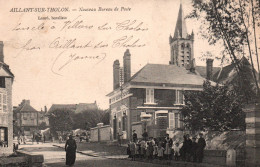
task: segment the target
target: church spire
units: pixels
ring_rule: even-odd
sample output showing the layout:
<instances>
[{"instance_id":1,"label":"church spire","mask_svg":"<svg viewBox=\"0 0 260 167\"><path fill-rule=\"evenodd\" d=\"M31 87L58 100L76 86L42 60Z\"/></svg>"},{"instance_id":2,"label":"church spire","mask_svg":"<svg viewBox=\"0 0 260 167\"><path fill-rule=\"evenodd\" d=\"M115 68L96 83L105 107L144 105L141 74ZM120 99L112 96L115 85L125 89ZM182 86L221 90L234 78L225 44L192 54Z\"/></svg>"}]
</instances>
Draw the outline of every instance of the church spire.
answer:
<instances>
[{"instance_id":1,"label":"church spire","mask_svg":"<svg viewBox=\"0 0 260 167\"><path fill-rule=\"evenodd\" d=\"M182 4L181 2L179 10L178 17L176 24L174 35L174 38L178 38L180 37L181 38L185 38L187 37L187 33L186 24L184 18L184 16L182 8ZM178 32L179 33L179 37L178 36Z\"/></svg>"}]
</instances>

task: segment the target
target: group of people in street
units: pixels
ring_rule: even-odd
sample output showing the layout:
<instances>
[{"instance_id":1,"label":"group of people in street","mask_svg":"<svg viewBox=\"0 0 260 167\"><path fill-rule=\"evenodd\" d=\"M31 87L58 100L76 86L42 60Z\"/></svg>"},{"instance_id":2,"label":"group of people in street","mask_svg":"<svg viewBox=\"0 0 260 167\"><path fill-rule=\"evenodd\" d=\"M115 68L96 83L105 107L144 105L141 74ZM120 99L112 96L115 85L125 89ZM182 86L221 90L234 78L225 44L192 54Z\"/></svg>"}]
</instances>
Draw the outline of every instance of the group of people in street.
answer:
<instances>
[{"instance_id":1,"label":"group of people in street","mask_svg":"<svg viewBox=\"0 0 260 167\"><path fill-rule=\"evenodd\" d=\"M189 134L185 134L183 137L183 142L178 142L181 140L177 140L173 141L173 139L169 137L169 134L166 134L165 138L161 139L159 138L155 138L142 135L143 138L140 140L138 140L137 135L135 131L133 131L133 138L128 145L127 149L127 153L132 160L135 160L135 158L145 158L149 160L157 159L162 160L164 159L169 160L174 160L178 161L181 160L189 162L196 162L201 163L203 159L203 153L206 146L206 142L204 138L202 133L199 133L199 137L197 140L196 136L195 136L191 138Z\"/></svg>"}]
</instances>

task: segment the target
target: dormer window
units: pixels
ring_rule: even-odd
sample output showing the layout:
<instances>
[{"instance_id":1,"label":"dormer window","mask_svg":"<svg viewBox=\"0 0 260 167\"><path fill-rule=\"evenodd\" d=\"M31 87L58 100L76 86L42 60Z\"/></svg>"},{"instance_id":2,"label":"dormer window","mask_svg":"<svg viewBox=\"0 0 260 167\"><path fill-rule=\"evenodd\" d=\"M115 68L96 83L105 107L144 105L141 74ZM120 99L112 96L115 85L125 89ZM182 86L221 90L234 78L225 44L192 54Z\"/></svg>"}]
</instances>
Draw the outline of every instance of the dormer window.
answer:
<instances>
[{"instance_id":1,"label":"dormer window","mask_svg":"<svg viewBox=\"0 0 260 167\"><path fill-rule=\"evenodd\" d=\"M0 88L5 88L5 77L0 77Z\"/></svg>"}]
</instances>

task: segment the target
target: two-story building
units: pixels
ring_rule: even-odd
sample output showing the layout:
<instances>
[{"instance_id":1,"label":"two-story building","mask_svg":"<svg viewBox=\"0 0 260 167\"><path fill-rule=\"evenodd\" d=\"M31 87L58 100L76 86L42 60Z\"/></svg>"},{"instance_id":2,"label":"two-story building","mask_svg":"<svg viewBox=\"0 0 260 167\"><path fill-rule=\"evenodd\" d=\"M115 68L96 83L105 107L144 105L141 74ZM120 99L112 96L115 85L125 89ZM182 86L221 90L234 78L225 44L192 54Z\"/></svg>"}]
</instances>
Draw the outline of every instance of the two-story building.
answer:
<instances>
[{"instance_id":1,"label":"two-story building","mask_svg":"<svg viewBox=\"0 0 260 167\"><path fill-rule=\"evenodd\" d=\"M180 6L174 36L170 36L170 46L171 52L169 65L159 64L148 64L132 76L131 75L131 55L129 50L126 50L123 57L123 67L120 67L120 63L119 60L115 60L113 66L113 91L107 95L109 97L110 111L110 124L113 130L113 139L117 139L117 132L122 133L125 139L132 139L132 131L135 129L139 139L143 132L147 131L149 136L154 137L160 137L165 136L166 131L174 131L183 129L183 123L182 125L180 110L184 104L184 99L183 92L189 90L200 91L202 89L205 78L200 75L198 71L196 71L193 48L194 36L193 32L189 35L186 30L186 26L181 5ZM207 75L208 78L212 78L213 62L210 58L207 62Z\"/></svg>"},{"instance_id":2,"label":"two-story building","mask_svg":"<svg viewBox=\"0 0 260 167\"><path fill-rule=\"evenodd\" d=\"M14 76L10 70L8 65L4 63L4 55L3 51L4 45L2 41L0 41L0 156L4 154L7 155L12 153L13 151L13 120L12 99L12 88L13 80Z\"/></svg>"},{"instance_id":3,"label":"two-story building","mask_svg":"<svg viewBox=\"0 0 260 167\"><path fill-rule=\"evenodd\" d=\"M33 134L34 133L39 132L40 128L40 127L43 123L45 127L46 125L46 129L49 125L49 120L47 114L47 109L44 110L46 111L38 111L31 106L30 104L30 100L23 100L19 105L18 107L15 107L14 112L14 120L16 127L18 127L19 128L18 135L32 136Z\"/></svg>"}]
</instances>

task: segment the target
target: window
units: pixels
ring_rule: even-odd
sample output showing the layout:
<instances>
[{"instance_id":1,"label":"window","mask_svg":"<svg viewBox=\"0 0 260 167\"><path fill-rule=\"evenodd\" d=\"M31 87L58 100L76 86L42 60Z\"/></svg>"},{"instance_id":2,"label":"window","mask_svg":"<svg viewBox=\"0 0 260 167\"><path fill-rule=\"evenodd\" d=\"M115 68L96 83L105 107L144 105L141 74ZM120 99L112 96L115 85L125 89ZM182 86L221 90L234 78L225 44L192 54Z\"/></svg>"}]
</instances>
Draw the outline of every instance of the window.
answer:
<instances>
[{"instance_id":1,"label":"window","mask_svg":"<svg viewBox=\"0 0 260 167\"><path fill-rule=\"evenodd\" d=\"M0 127L0 147L8 147L8 138L7 134L9 134L7 132L7 128L5 127Z\"/></svg>"},{"instance_id":2,"label":"window","mask_svg":"<svg viewBox=\"0 0 260 167\"><path fill-rule=\"evenodd\" d=\"M176 104L184 104L184 100L183 91L181 90L177 90L176 93Z\"/></svg>"},{"instance_id":3,"label":"window","mask_svg":"<svg viewBox=\"0 0 260 167\"><path fill-rule=\"evenodd\" d=\"M154 89L148 88L146 90L146 103L154 103Z\"/></svg>"},{"instance_id":4,"label":"window","mask_svg":"<svg viewBox=\"0 0 260 167\"><path fill-rule=\"evenodd\" d=\"M0 112L7 112L7 95L3 93L0 93Z\"/></svg>"},{"instance_id":5,"label":"window","mask_svg":"<svg viewBox=\"0 0 260 167\"><path fill-rule=\"evenodd\" d=\"M5 88L5 77L0 77L0 86L1 88Z\"/></svg>"},{"instance_id":6,"label":"window","mask_svg":"<svg viewBox=\"0 0 260 167\"><path fill-rule=\"evenodd\" d=\"M185 44L183 42L181 45L181 50L184 50Z\"/></svg>"},{"instance_id":7,"label":"window","mask_svg":"<svg viewBox=\"0 0 260 167\"><path fill-rule=\"evenodd\" d=\"M177 113L175 113L175 128L179 128L178 124L179 126L179 114Z\"/></svg>"},{"instance_id":8,"label":"window","mask_svg":"<svg viewBox=\"0 0 260 167\"><path fill-rule=\"evenodd\" d=\"M174 113L169 113L169 128L172 129L174 128Z\"/></svg>"}]
</instances>

